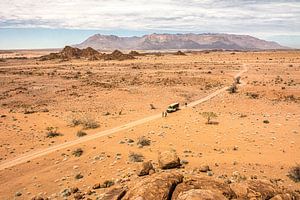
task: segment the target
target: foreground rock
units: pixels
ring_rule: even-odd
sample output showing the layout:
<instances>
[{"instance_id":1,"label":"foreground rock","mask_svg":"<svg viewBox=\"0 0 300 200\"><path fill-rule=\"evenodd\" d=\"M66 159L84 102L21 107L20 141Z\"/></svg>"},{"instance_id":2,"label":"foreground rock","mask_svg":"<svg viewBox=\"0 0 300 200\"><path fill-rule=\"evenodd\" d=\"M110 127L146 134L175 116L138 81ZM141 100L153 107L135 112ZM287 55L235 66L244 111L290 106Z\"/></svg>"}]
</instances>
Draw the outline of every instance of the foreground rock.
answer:
<instances>
[{"instance_id":1,"label":"foreground rock","mask_svg":"<svg viewBox=\"0 0 300 200\"><path fill-rule=\"evenodd\" d=\"M149 173L154 173L154 169L152 164L151 161L147 161L149 162L144 162L140 165L138 166L137 170L137 174L138 176L142 176L149 175Z\"/></svg>"},{"instance_id":2,"label":"foreground rock","mask_svg":"<svg viewBox=\"0 0 300 200\"><path fill-rule=\"evenodd\" d=\"M189 196L195 198L195 195L196 196L200 197L196 199L232 199L236 197L235 193L234 192L229 186L229 185L216 180L212 179L208 177L204 177L192 176L193 177L188 177L187 180L177 186L172 196L172 199L176 200L177 199L185 199L182 197ZM194 192L187 192L191 190ZM210 194L214 194L215 195L210 195ZM208 198L203 198L206 197Z\"/></svg>"},{"instance_id":3,"label":"foreground rock","mask_svg":"<svg viewBox=\"0 0 300 200\"><path fill-rule=\"evenodd\" d=\"M171 170L153 174L145 178L140 177L136 180L129 183L121 188L115 189L115 188L108 192L102 195L101 200L105 199L126 200L222 200L233 199L242 200L246 199L257 200L255 199L264 200L296 200L300 199L300 194L277 186L266 180L248 180L237 183L230 184L221 179L216 179L211 177L196 175L186 175L185 177L180 173L175 170Z\"/></svg>"},{"instance_id":4,"label":"foreground rock","mask_svg":"<svg viewBox=\"0 0 300 200\"><path fill-rule=\"evenodd\" d=\"M180 160L175 151L164 151L166 152L159 153L158 159L159 167L162 169L170 169L180 167Z\"/></svg>"},{"instance_id":5,"label":"foreground rock","mask_svg":"<svg viewBox=\"0 0 300 200\"><path fill-rule=\"evenodd\" d=\"M148 177L134 185L127 193L122 200L155 200L165 200L169 199L172 195L172 191L173 191L177 184L181 183L183 180L183 175L180 174L176 172L162 172L164 173L156 174L151 175L153 176Z\"/></svg>"}]
</instances>

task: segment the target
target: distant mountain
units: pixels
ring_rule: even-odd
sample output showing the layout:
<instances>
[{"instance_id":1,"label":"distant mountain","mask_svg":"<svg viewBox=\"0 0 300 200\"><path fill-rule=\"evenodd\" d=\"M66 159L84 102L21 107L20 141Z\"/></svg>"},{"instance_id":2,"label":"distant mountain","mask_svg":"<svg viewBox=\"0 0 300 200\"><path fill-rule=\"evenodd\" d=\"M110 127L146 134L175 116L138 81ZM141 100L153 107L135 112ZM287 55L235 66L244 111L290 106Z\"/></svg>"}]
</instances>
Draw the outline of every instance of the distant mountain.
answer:
<instances>
[{"instance_id":1,"label":"distant mountain","mask_svg":"<svg viewBox=\"0 0 300 200\"><path fill-rule=\"evenodd\" d=\"M125 50L156 50L179 49L213 49L236 50L257 50L280 49L288 49L288 47L284 47L277 43L263 40L251 36L245 35L221 34L155 34L145 35L141 37L120 37L112 35L106 35L96 34L90 37L81 43L73 46L79 48L84 48L91 47L95 49L102 50L112 50L116 49Z\"/></svg>"}]
</instances>

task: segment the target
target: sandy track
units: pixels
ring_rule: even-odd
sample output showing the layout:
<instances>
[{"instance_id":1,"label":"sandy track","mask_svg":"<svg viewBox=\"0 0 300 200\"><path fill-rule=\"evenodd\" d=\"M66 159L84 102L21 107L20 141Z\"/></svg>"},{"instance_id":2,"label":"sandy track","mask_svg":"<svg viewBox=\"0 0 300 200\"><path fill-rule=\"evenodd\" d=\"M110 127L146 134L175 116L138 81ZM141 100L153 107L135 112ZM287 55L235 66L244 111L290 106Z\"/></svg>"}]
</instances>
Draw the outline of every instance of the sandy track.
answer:
<instances>
[{"instance_id":1,"label":"sandy track","mask_svg":"<svg viewBox=\"0 0 300 200\"><path fill-rule=\"evenodd\" d=\"M86 136L81 138L51 147L26 154L20 156L16 158L0 163L0 170L4 170L4 169L18 165L39 157L46 155L59 150L79 144L108 135L128 129L148 122L161 118L161 114L162 113L151 116L135 121L107 130L99 132L95 134ZM192 107L202 103L209 100L218 95L222 93L228 89L228 85L214 92L207 96L195 101L188 104L187 107ZM235 78L242 75L244 73L248 71L248 69L245 64L243 64L243 68L239 73L234 76ZM245 85L247 83L242 82L241 86Z\"/></svg>"}]
</instances>

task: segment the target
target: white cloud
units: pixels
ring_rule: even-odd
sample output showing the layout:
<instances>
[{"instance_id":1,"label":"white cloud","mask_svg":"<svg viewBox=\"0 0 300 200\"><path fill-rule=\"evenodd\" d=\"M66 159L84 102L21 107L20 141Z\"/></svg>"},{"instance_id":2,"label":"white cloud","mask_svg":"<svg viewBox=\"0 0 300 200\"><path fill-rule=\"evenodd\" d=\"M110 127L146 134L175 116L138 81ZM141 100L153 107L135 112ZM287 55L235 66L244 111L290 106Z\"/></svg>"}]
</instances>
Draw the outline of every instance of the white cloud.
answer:
<instances>
[{"instance_id":1,"label":"white cloud","mask_svg":"<svg viewBox=\"0 0 300 200\"><path fill-rule=\"evenodd\" d=\"M1 9L0 14L0 27L38 27L61 28L92 29L108 29L149 30L183 31L206 32L256 33L256 35L263 34L300 34L300 2L293 0L287 1L277 0L273 1L263 0L232 0L230 1L222 0L121 0L27 0L1 0L0 5Z\"/></svg>"}]
</instances>

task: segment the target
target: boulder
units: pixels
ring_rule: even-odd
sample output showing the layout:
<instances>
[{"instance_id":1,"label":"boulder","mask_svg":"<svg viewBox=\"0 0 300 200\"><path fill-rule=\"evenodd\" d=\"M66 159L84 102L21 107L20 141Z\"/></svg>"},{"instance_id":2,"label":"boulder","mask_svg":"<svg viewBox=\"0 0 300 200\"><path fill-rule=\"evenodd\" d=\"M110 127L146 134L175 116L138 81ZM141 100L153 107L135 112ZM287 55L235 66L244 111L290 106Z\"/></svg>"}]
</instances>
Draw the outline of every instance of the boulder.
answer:
<instances>
[{"instance_id":1,"label":"boulder","mask_svg":"<svg viewBox=\"0 0 300 200\"><path fill-rule=\"evenodd\" d=\"M275 185L266 180L249 180L242 182L238 183L234 183L230 185L230 188L234 191L238 198L246 199L250 198L269 199L270 199L275 196L281 192L279 189L277 189Z\"/></svg>"},{"instance_id":2,"label":"boulder","mask_svg":"<svg viewBox=\"0 0 300 200\"><path fill-rule=\"evenodd\" d=\"M103 194L96 199L101 200L118 200L123 199L124 195L126 194L127 188L120 187L116 187Z\"/></svg>"},{"instance_id":3,"label":"boulder","mask_svg":"<svg viewBox=\"0 0 300 200\"><path fill-rule=\"evenodd\" d=\"M154 169L152 164L151 161L147 161L149 162L143 162L142 164L138 165L137 171L137 175L140 176L142 176L149 175L150 171L153 171L154 173Z\"/></svg>"},{"instance_id":4,"label":"boulder","mask_svg":"<svg viewBox=\"0 0 300 200\"><path fill-rule=\"evenodd\" d=\"M219 199L226 198L231 199L236 197L235 193L231 189L228 184L215 180L211 177L209 177L191 176L193 177L186 177L186 180L182 183L177 186L174 191L172 196L172 200L176 200L179 196L181 194L186 194L183 192L186 192L190 190L196 189L207 190L205 191L201 191L199 192L204 194L205 192L208 196L209 192L206 191L211 191L211 192L219 197ZM223 196L222 198L220 197Z\"/></svg>"},{"instance_id":5,"label":"boulder","mask_svg":"<svg viewBox=\"0 0 300 200\"><path fill-rule=\"evenodd\" d=\"M160 173L156 173L142 180L134 185L126 194L122 200L165 200L170 199L173 191L176 186L177 185L183 181L183 177L184 176L179 173L175 172L164 172Z\"/></svg>"},{"instance_id":6,"label":"boulder","mask_svg":"<svg viewBox=\"0 0 300 200\"><path fill-rule=\"evenodd\" d=\"M227 200L227 198L222 195L218 193L212 192L211 190L197 189L190 189L192 190L185 191L180 193L177 198L176 200Z\"/></svg>"},{"instance_id":7,"label":"boulder","mask_svg":"<svg viewBox=\"0 0 300 200\"><path fill-rule=\"evenodd\" d=\"M175 151L164 151L166 152L159 153L158 159L159 167L162 169L170 169L180 167L180 160Z\"/></svg>"}]
</instances>

